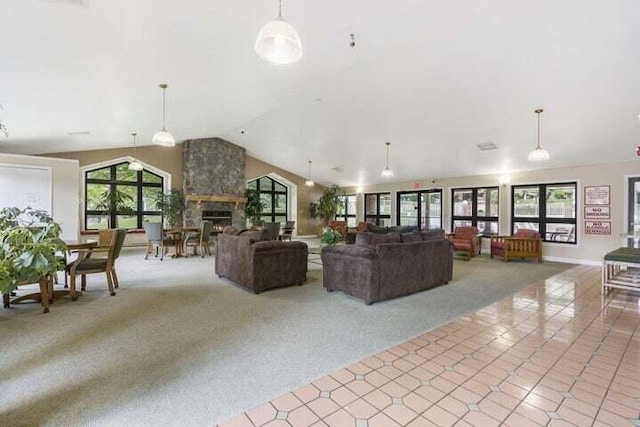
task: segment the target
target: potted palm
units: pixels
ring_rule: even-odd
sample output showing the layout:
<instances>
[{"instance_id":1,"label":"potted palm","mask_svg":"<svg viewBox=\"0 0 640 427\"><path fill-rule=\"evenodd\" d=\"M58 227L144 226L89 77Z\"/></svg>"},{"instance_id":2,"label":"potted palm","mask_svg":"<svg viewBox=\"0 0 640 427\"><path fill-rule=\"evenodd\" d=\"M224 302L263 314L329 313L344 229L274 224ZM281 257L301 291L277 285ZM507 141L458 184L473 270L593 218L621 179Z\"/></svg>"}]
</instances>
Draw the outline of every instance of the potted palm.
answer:
<instances>
[{"instance_id":1,"label":"potted palm","mask_svg":"<svg viewBox=\"0 0 640 427\"><path fill-rule=\"evenodd\" d=\"M330 187L326 188L324 192L318 201L317 206L317 213L323 218L324 226L328 225L329 221L333 220L339 209L343 206L344 202L343 203L344 191L337 185L333 183Z\"/></svg>"},{"instance_id":2,"label":"potted palm","mask_svg":"<svg viewBox=\"0 0 640 427\"><path fill-rule=\"evenodd\" d=\"M245 207L245 214L247 221L250 221L252 226L256 226L259 222L263 211L265 206L261 200L257 191L252 189L247 189L245 192L245 196L247 200Z\"/></svg>"},{"instance_id":3,"label":"potted palm","mask_svg":"<svg viewBox=\"0 0 640 427\"><path fill-rule=\"evenodd\" d=\"M182 213L185 208L185 198L183 192L177 189L171 189L169 193L161 194L158 197L156 204L157 209L161 210L165 222L168 229L178 225L181 219Z\"/></svg>"},{"instance_id":4,"label":"potted palm","mask_svg":"<svg viewBox=\"0 0 640 427\"><path fill-rule=\"evenodd\" d=\"M48 278L64 267L63 258L59 255L66 250L65 243L60 239L61 227L44 211L29 208L21 209L13 207L0 210L0 291L3 295L5 308L9 306L8 298L10 293L21 285L31 283L40 283L41 295L45 314L48 310Z\"/></svg>"}]
</instances>

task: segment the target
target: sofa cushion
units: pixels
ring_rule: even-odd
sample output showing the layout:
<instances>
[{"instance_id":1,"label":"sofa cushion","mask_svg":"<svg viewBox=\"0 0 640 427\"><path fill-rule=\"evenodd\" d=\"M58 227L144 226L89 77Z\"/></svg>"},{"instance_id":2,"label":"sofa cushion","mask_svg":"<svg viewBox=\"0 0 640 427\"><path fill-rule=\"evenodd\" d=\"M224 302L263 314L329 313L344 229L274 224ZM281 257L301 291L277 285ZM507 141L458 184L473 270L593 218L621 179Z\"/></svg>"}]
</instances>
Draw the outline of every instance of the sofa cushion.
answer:
<instances>
[{"instance_id":1,"label":"sofa cushion","mask_svg":"<svg viewBox=\"0 0 640 427\"><path fill-rule=\"evenodd\" d=\"M223 234L238 235L242 231L233 226L225 226L223 230Z\"/></svg>"},{"instance_id":2,"label":"sofa cushion","mask_svg":"<svg viewBox=\"0 0 640 427\"><path fill-rule=\"evenodd\" d=\"M366 231L368 232L381 234L381 233L385 234L388 232L388 228L385 226L379 226L372 224L369 223Z\"/></svg>"},{"instance_id":3,"label":"sofa cushion","mask_svg":"<svg viewBox=\"0 0 640 427\"><path fill-rule=\"evenodd\" d=\"M252 243L262 241L266 241L271 240L270 235L268 231L263 229L264 230L248 230L244 231L239 234L240 238L249 239Z\"/></svg>"},{"instance_id":4,"label":"sofa cushion","mask_svg":"<svg viewBox=\"0 0 640 427\"><path fill-rule=\"evenodd\" d=\"M401 233L399 234L408 233L416 230L419 228L416 226L412 226L408 225L410 226L398 226L388 227L387 230L388 233L394 232Z\"/></svg>"},{"instance_id":5,"label":"sofa cushion","mask_svg":"<svg viewBox=\"0 0 640 427\"><path fill-rule=\"evenodd\" d=\"M366 232L356 234L356 246L373 247L380 243L401 243L402 241L401 237L399 233L389 233L385 234Z\"/></svg>"},{"instance_id":6,"label":"sofa cushion","mask_svg":"<svg viewBox=\"0 0 640 427\"><path fill-rule=\"evenodd\" d=\"M428 230L423 230L421 231L422 239L425 241L444 240L445 236L444 230L442 229L430 229Z\"/></svg>"},{"instance_id":7,"label":"sofa cushion","mask_svg":"<svg viewBox=\"0 0 640 427\"><path fill-rule=\"evenodd\" d=\"M402 242L412 242L421 241L423 240L422 235L419 231L415 230L414 231L406 233L402 233L401 236Z\"/></svg>"},{"instance_id":8,"label":"sofa cushion","mask_svg":"<svg viewBox=\"0 0 640 427\"><path fill-rule=\"evenodd\" d=\"M522 238L540 238L540 234L535 230L531 229L519 229L514 233L513 237Z\"/></svg>"}]
</instances>

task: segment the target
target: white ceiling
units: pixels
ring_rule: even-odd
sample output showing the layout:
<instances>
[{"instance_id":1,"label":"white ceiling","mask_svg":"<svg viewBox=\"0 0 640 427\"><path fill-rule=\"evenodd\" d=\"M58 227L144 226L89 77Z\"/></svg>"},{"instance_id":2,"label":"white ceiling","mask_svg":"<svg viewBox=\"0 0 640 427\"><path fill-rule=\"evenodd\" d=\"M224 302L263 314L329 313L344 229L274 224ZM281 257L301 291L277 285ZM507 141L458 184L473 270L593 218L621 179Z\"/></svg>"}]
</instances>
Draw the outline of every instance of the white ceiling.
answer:
<instances>
[{"instance_id":1,"label":"white ceiling","mask_svg":"<svg viewBox=\"0 0 640 427\"><path fill-rule=\"evenodd\" d=\"M634 147L640 143L640 0L541 0L534 2L506 0L400 0L392 1L284 0L284 17L298 29L305 50L301 62L282 67L261 60L252 49L259 28L277 15L277 0L3 0L0 22L0 103L4 108L0 115L11 135L0 137L0 151L28 154L131 146L130 132L138 131L138 144L149 144L153 133L161 128L161 82L169 83L167 127L178 140L218 136L245 147L251 155L306 177L310 158L314 181L347 185L378 183L385 163L385 141L391 141L390 165L399 181L587 164L637 159ZM528 164L525 157L535 145L535 108L544 108L541 142L553 159L543 164ZM499 150L480 153L475 144L494 141ZM355 48L349 46L352 31L357 39Z\"/></svg>"}]
</instances>

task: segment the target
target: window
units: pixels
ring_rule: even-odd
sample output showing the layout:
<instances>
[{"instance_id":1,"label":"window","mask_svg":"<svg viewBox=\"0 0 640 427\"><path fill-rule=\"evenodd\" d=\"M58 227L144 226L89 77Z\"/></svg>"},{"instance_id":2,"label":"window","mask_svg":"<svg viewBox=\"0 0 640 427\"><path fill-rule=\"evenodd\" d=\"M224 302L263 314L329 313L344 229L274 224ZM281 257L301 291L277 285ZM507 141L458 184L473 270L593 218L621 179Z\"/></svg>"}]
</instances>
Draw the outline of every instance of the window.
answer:
<instances>
[{"instance_id":1,"label":"window","mask_svg":"<svg viewBox=\"0 0 640 427\"><path fill-rule=\"evenodd\" d=\"M365 194L365 220L366 222L381 226L391 226L391 193L371 193L369 194Z\"/></svg>"},{"instance_id":2,"label":"window","mask_svg":"<svg viewBox=\"0 0 640 427\"><path fill-rule=\"evenodd\" d=\"M397 207L397 224L403 226L408 225L417 226L421 229L429 229L442 228L442 190L425 190L421 191L415 191L399 192L397 196L398 200Z\"/></svg>"},{"instance_id":3,"label":"window","mask_svg":"<svg viewBox=\"0 0 640 427\"><path fill-rule=\"evenodd\" d=\"M143 222L162 222L162 212L156 208L156 202L163 193L163 178L147 170L137 171L128 170L128 161L85 172L85 230L97 230L110 228L141 229Z\"/></svg>"},{"instance_id":4,"label":"window","mask_svg":"<svg viewBox=\"0 0 640 427\"><path fill-rule=\"evenodd\" d=\"M476 226L482 235L489 236L498 234L499 216L499 187L481 187L478 188L452 189L452 229L461 226Z\"/></svg>"},{"instance_id":5,"label":"window","mask_svg":"<svg viewBox=\"0 0 640 427\"><path fill-rule=\"evenodd\" d=\"M356 194L346 195L343 198L343 205L339 209L336 215L336 220L342 220L346 221L348 227L356 227Z\"/></svg>"},{"instance_id":6,"label":"window","mask_svg":"<svg viewBox=\"0 0 640 427\"><path fill-rule=\"evenodd\" d=\"M261 178L250 181L246 184L248 189L257 191L264 207L262 212L261 219L266 222L279 222L282 224L286 223L288 210L288 188L274 179L265 176Z\"/></svg>"},{"instance_id":7,"label":"window","mask_svg":"<svg viewBox=\"0 0 640 427\"><path fill-rule=\"evenodd\" d=\"M539 232L544 241L576 244L576 237L577 183L542 184L512 186L512 233L522 228L533 229Z\"/></svg>"}]
</instances>

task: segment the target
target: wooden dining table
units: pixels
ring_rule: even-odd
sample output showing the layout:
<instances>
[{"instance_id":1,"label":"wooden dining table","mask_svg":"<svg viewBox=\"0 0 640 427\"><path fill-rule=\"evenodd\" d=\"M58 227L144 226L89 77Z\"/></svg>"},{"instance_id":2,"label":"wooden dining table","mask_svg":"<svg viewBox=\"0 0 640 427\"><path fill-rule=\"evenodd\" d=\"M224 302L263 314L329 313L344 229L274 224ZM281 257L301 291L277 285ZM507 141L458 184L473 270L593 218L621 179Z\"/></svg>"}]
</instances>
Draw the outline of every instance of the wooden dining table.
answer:
<instances>
[{"instance_id":1,"label":"wooden dining table","mask_svg":"<svg viewBox=\"0 0 640 427\"><path fill-rule=\"evenodd\" d=\"M191 233L199 232L201 228L193 227L174 227L165 231L165 233L171 235L174 241L175 247L175 253L171 256L174 258L187 257L187 255L184 247L185 237L188 237L188 234Z\"/></svg>"}]
</instances>

